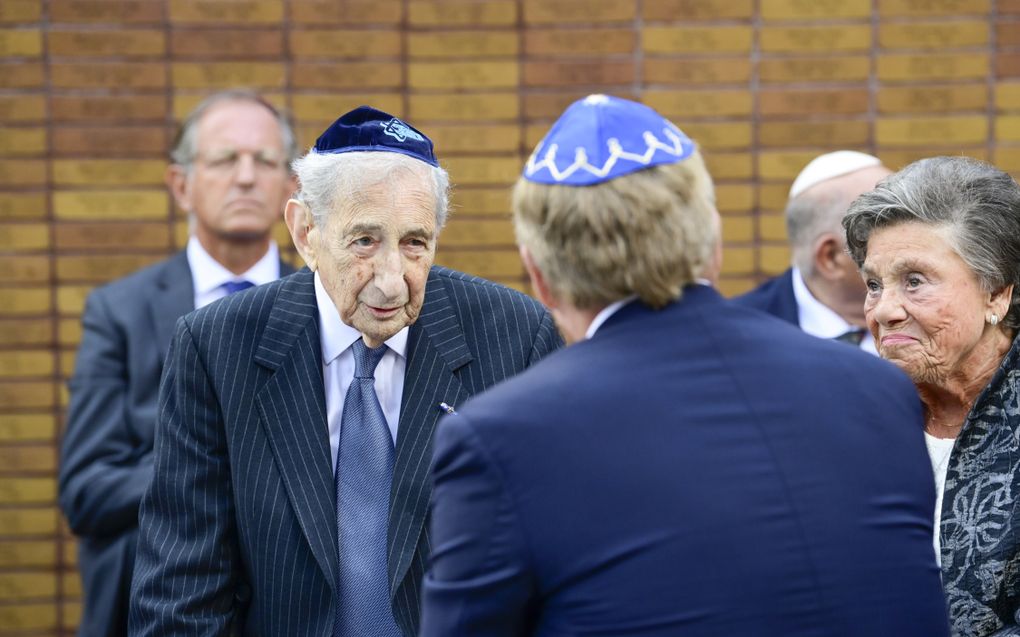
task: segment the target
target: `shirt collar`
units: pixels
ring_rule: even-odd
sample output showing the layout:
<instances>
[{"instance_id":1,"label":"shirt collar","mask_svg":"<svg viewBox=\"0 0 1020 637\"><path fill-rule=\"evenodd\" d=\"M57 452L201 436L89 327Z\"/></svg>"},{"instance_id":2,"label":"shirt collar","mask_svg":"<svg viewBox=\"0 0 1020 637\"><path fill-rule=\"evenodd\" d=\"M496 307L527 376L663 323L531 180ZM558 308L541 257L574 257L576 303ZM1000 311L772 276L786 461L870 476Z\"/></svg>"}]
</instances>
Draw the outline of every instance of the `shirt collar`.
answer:
<instances>
[{"instance_id":1,"label":"shirt collar","mask_svg":"<svg viewBox=\"0 0 1020 637\"><path fill-rule=\"evenodd\" d=\"M637 299L637 295L630 295L630 296L612 303L601 310L594 318L588 327L585 334L585 339L591 339L599 328L614 314L627 304Z\"/></svg>"},{"instance_id":2,"label":"shirt collar","mask_svg":"<svg viewBox=\"0 0 1020 637\"><path fill-rule=\"evenodd\" d=\"M323 286L319 273L315 271L314 278L314 285L319 315L320 341L323 364L328 365L354 344L362 335L357 329L344 323L341 319L335 305ZM402 358L406 358L409 326L406 326L385 342L385 345Z\"/></svg>"},{"instance_id":3,"label":"shirt collar","mask_svg":"<svg viewBox=\"0 0 1020 637\"><path fill-rule=\"evenodd\" d=\"M269 248L264 256L248 270L240 275L235 275L212 257L204 248L195 236L191 236L188 241L186 252L193 279L195 292L200 295L213 291L229 281L247 280L256 285L260 285L271 282L279 278L279 254L277 245L274 241L270 241Z\"/></svg>"},{"instance_id":4,"label":"shirt collar","mask_svg":"<svg viewBox=\"0 0 1020 637\"><path fill-rule=\"evenodd\" d=\"M848 323L834 311L816 299L808 289L798 269L794 267L792 273L792 282L794 294L798 308L798 319L800 328L806 333L823 338L835 338L847 332L859 328Z\"/></svg>"}]
</instances>

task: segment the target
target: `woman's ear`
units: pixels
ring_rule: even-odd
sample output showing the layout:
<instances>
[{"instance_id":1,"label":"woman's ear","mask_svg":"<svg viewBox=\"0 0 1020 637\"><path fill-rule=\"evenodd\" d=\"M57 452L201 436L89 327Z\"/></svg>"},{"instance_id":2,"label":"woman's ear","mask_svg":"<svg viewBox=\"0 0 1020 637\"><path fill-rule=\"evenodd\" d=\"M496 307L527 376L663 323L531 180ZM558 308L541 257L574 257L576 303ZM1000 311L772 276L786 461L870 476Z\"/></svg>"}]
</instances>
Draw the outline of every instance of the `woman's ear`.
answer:
<instances>
[{"instance_id":1,"label":"woman's ear","mask_svg":"<svg viewBox=\"0 0 1020 637\"><path fill-rule=\"evenodd\" d=\"M1000 321L1004 318L1010 307L1013 295L1014 286L1010 284L991 294L989 302L989 314L993 313L997 315Z\"/></svg>"},{"instance_id":2,"label":"woman's ear","mask_svg":"<svg viewBox=\"0 0 1020 637\"><path fill-rule=\"evenodd\" d=\"M296 249L306 264L312 271L316 271L317 253L319 249L319 230L315 223L314 217L304 203L294 198L287 201L284 213L284 218Z\"/></svg>"}]
</instances>

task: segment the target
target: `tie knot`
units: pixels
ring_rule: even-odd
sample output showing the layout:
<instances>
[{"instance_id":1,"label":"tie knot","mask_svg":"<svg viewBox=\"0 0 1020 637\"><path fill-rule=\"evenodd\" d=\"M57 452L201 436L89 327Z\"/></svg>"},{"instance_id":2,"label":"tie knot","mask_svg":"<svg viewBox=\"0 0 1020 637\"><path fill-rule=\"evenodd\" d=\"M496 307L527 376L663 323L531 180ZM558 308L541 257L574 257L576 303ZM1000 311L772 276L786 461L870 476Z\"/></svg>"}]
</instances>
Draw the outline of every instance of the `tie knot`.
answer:
<instances>
[{"instance_id":1,"label":"tie knot","mask_svg":"<svg viewBox=\"0 0 1020 637\"><path fill-rule=\"evenodd\" d=\"M255 284L247 280L241 280L239 281L229 281L223 284L222 286L226 291L228 295L254 287Z\"/></svg>"},{"instance_id":2,"label":"tie knot","mask_svg":"<svg viewBox=\"0 0 1020 637\"><path fill-rule=\"evenodd\" d=\"M859 346L865 334L865 330L858 328L850 330L839 336L835 337L835 340L857 346Z\"/></svg>"},{"instance_id":3,"label":"tie knot","mask_svg":"<svg viewBox=\"0 0 1020 637\"><path fill-rule=\"evenodd\" d=\"M355 363L355 378L370 378L374 377L374 371L386 351L386 346L384 345L374 349L368 348L362 339L360 338L353 343L353 351Z\"/></svg>"}]
</instances>

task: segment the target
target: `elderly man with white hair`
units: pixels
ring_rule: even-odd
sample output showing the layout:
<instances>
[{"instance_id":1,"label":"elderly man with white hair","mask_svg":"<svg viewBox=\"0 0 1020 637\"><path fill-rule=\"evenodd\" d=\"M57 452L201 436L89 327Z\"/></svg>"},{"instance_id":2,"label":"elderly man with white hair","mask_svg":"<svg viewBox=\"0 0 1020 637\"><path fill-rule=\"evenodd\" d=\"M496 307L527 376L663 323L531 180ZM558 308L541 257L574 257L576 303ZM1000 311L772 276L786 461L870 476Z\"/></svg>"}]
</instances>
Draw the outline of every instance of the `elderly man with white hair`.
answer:
<instances>
[{"instance_id":1,"label":"elderly man with white hair","mask_svg":"<svg viewBox=\"0 0 1020 637\"><path fill-rule=\"evenodd\" d=\"M785 213L788 237L791 247L792 265L787 271L734 300L739 304L761 310L799 326L805 332L823 338L832 338L853 344L873 354L877 354L873 339L867 338L863 305L866 290L857 268L847 253L841 221L850 204L860 195L873 189L877 183L892 172L876 157L856 151L842 150L818 156L804 168L792 184Z\"/></svg>"},{"instance_id":2,"label":"elderly man with white hair","mask_svg":"<svg viewBox=\"0 0 1020 637\"><path fill-rule=\"evenodd\" d=\"M438 418L468 398L525 368L561 344L550 315L535 301L506 287L433 265L438 237L447 215L448 179L425 135L399 119L367 106L340 117L294 165L301 191L286 204L285 219L298 250L308 267L279 282L241 293L189 315L178 322L161 388L153 482L141 505L141 533L131 611L132 635L288 635L410 637L417 634L421 580L431 548L425 525L431 488L428 474L433 432Z\"/></svg>"}]
</instances>

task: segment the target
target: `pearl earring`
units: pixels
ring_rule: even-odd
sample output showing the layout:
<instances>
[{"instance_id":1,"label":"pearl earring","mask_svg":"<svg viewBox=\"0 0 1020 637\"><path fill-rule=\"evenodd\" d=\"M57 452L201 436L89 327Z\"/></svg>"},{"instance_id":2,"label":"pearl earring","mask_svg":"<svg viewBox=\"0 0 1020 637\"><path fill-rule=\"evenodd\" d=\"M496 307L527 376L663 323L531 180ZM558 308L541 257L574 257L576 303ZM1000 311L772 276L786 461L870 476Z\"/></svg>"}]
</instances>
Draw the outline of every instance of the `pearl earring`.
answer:
<instances>
[{"instance_id":1,"label":"pearl earring","mask_svg":"<svg viewBox=\"0 0 1020 637\"><path fill-rule=\"evenodd\" d=\"M993 327L997 325L999 321L999 318L997 314L991 314L989 318L988 319L988 323Z\"/></svg>"}]
</instances>

